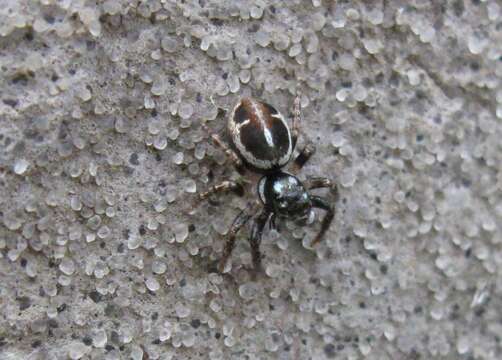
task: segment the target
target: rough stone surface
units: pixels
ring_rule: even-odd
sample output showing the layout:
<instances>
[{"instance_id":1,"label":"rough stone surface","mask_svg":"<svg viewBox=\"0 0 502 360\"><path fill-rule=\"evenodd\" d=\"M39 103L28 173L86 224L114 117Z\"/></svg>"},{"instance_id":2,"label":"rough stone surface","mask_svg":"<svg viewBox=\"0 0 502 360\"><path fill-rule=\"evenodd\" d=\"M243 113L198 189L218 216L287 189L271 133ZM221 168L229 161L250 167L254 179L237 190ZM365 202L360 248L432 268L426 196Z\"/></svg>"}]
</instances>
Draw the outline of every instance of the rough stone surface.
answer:
<instances>
[{"instance_id":1,"label":"rough stone surface","mask_svg":"<svg viewBox=\"0 0 502 360\"><path fill-rule=\"evenodd\" d=\"M103 0L2 0L0 14L0 359L502 359L502 3L494 0L417 1L225 0ZM311 226L302 229L286 223L280 234L267 230L262 243L264 269L254 281L249 270L251 259L244 229L224 276L214 272L229 225L248 199L227 195L208 203L197 203L195 194L226 178L238 178L221 151L213 146L202 124L216 132L225 127L224 113L243 95L261 97L289 115L296 88L302 91L303 133L317 144L317 153L302 171L301 177L320 175L335 179L341 187L336 219L324 241L313 250L308 245L319 226L319 215Z\"/></svg>"}]
</instances>

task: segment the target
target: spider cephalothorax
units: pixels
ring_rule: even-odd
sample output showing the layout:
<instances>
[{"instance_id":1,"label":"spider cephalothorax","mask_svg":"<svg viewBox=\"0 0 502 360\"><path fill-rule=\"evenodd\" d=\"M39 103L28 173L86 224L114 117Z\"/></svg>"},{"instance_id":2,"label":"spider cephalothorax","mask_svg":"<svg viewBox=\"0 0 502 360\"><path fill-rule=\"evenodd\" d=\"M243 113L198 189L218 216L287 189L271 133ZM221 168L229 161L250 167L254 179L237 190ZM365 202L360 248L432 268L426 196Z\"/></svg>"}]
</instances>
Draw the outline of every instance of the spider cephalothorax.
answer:
<instances>
[{"instance_id":1,"label":"spider cephalothorax","mask_svg":"<svg viewBox=\"0 0 502 360\"><path fill-rule=\"evenodd\" d=\"M223 272L228 259L234 247L236 234L250 219L255 218L249 239L255 268L260 267L261 257L259 247L263 230L268 220L275 224L276 218L289 219L305 224L311 215L313 207L324 209L326 213L321 225L321 229L311 244L315 244L321 240L334 218L334 206L323 198L310 194L309 190L317 188L330 187L337 197L337 187L327 178L312 178L302 183L297 177L282 170L289 162L295 149L299 133L300 111L300 97L296 96L294 106L294 115L291 130L285 119L273 106L252 98L244 98L239 101L230 113L227 126L230 139L230 147L216 134L212 135L214 142L222 148L241 172L245 169L264 174L258 183L257 192L261 202L252 202L235 219L230 230L222 258L219 264L219 271ZM203 200L214 193L228 190L241 191L243 186L235 182L227 180L199 195ZM302 149L294 161L296 168L300 169L316 150L310 143Z\"/></svg>"}]
</instances>

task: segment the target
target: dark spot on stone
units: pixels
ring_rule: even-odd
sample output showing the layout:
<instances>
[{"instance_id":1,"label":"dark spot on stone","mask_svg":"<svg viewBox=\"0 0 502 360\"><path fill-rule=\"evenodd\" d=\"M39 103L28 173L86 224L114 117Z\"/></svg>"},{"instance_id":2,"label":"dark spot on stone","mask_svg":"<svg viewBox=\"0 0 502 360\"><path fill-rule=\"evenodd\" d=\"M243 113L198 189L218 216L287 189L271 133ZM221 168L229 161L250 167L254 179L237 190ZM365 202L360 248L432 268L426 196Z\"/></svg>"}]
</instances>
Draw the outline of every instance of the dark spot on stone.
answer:
<instances>
[{"instance_id":1,"label":"dark spot on stone","mask_svg":"<svg viewBox=\"0 0 502 360\"><path fill-rule=\"evenodd\" d=\"M32 342L31 347L33 348L37 348L41 345L41 341L40 340L36 340Z\"/></svg>"},{"instance_id":2,"label":"dark spot on stone","mask_svg":"<svg viewBox=\"0 0 502 360\"><path fill-rule=\"evenodd\" d=\"M31 29L27 31L24 36L25 40L30 41L32 41L34 38L34 34L32 30L31 32Z\"/></svg>"},{"instance_id":3,"label":"dark spot on stone","mask_svg":"<svg viewBox=\"0 0 502 360\"><path fill-rule=\"evenodd\" d=\"M49 328L54 329L54 328L58 328L59 326L56 320L54 319L50 319L49 318L48 323Z\"/></svg>"},{"instance_id":4,"label":"dark spot on stone","mask_svg":"<svg viewBox=\"0 0 502 360\"><path fill-rule=\"evenodd\" d=\"M180 280L179 285L181 287L187 286L186 285L186 279L184 278Z\"/></svg>"},{"instance_id":5,"label":"dark spot on stone","mask_svg":"<svg viewBox=\"0 0 502 360\"><path fill-rule=\"evenodd\" d=\"M112 330L110 336L111 343L112 342L118 344L120 341L120 337L117 331Z\"/></svg>"},{"instance_id":6,"label":"dark spot on stone","mask_svg":"<svg viewBox=\"0 0 502 360\"><path fill-rule=\"evenodd\" d=\"M188 230L190 233L195 231L196 228L194 224L189 224L188 229Z\"/></svg>"},{"instance_id":7,"label":"dark spot on stone","mask_svg":"<svg viewBox=\"0 0 502 360\"><path fill-rule=\"evenodd\" d=\"M108 353L109 352L115 349L115 347L109 344L108 343L105 347L105 349Z\"/></svg>"},{"instance_id":8,"label":"dark spot on stone","mask_svg":"<svg viewBox=\"0 0 502 360\"><path fill-rule=\"evenodd\" d=\"M454 14L458 17L462 16L465 10L464 0L457 0L455 1L454 1L452 5Z\"/></svg>"},{"instance_id":9,"label":"dark spot on stone","mask_svg":"<svg viewBox=\"0 0 502 360\"><path fill-rule=\"evenodd\" d=\"M158 113L156 109L152 109L151 112L151 116L153 117L157 117Z\"/></svg>"},{"instance_id":10,"label":"dark spot on stone","mask_svg":"<svg viewBox=\"0 0 502 360\"><path fill-rule=\"evenodd\" d=\"M26 296L22 296L15 299L19 302L19 310L22 311L26 310L27 309L31 306L31 300L30 298Z\"/></svg>"},{"instance_id":11,"label":"dark spot on stone","mask_svg":"<svg viewBox=\"0 0 502 360\"><path fill-rule=\"evenodd\" d=\"M82 341L85 345L90 346L92 345L92 338L89 336L84 336L84 339L83 337Z\"/></svg>"},{"instance_id":12,"label":"dark spot on stone","mask_svg":"<svg viewBox=\"0 0 502 360\"><path fill-rule=\"evenodd\" d=\"M332 344L326 344L324 347L324 352L328 358L334 358L336 353L335 350L335 346Z\"/></svg>"},{"instance_id":13,"label":"dark spot on stone","mask_svg":"<svg viewBox=\"0 0 502 360\"><path fill-rule=\"evenodd\" d=\"M123 310L119 307L112 303L108 303L110 304L107 304L104 310L105 315L109 317L121 318L123 315Z\"/></svg>"},{"instance_id":14,"label":"dark spot on stone","mask_svg":"<svg viewBox=\"0 0 502 360\"><path fill-rule=\"evenodd\" d=\"M418 142L422 142L424 138L424 135L420 134L419 133L416 137L416 141Z\"/></svg>"},{"instance_id":15,"label":"dark spot on stone","mask_svg":"<svg viewBox=\"0 0 502 360\"><path fill-rule=\"evenodd\" d=\"M158 312L154 312L151 317L151 318L153 321L157 320L159 316Z\"/></svg>"},{"instance_id":16,"label":"dark spot on stone","mask_svg":"<svg viewBox=\"0 0 502 360\"><path fill-rule=\"evenodd\" d=\"M2 347L8 343L6 342L4 337L0 337L0 347Z\"/></svg>"},{"instance_id":17,"label":"dark spot on stone","mask_svg":"<svg viewBox=\"0 0 502 360\"><path fill-rule=\"evenodd\" d=\"M216 26L222 26L224 23L222 19L213 18L209 20L211 21L211 23Z\"/></svg>"},{"instance_id":18,"label":"dark spot on stone","mask_svg":"<svg viewBox=\"0 0 502 360\"><path fill-rule=\"evenodd\" d=\"M306 345L307 343L307 339L302 339L301 341L303 345Z\"/></svg>"},{"instance_id":19,"label":"dark spot on stone","mask_svg":"<svg viewBox=\"0 0 502 360\"><path fill-rule=\"evenodd\" d=\"M377 84L379 84L383 83L385 77L383 73L381 72L377 74L375 78L375 83Z\"/></svg>"},{"instance_id":20,"label":"dark spot on stone","mask_svg":"<svg viewBox=\"0 0 502 360\"><path fill-rule=\"evenodd\" d=\"M21 267L25 268L27 264L27 260L25 258L21 258L20 261L20 263Z\"/></svg>"},{"instance_id":21,"label":"dark spot on stone","mask_svg":"<svg viewBox=\"0 0 502 360\"><path fill-rule=\"evenodd\" d=\"M175 79L171 77L168 81L170 85L174 86L176 84L176 80Z\"/></svg>"},{"instance_id":22,"label":"dark spot on stone","mask_svg":"<svg viewBox=\"0 0 502 360\"><path fill-rule=\"evenodd\" d=\"M347 88L352 88L352 82L350 81L344 81L341 83L342 87Z\"/></svg>"},{"instance_id":23,"label":"dark spot on stone","mask_svg":"<svg viewBox=\"0 0 502 360\"><path fill-rule=\"evenodd\" d=\"M14 99L6 98L8 99L3 99L2 101L4 104L9 106L13 108L17 106L18 104L18 100Z\"/></svg>"},{"instance_id":24,"label":"dark spot on stone","mask_svg":"<svg viewBox=\"0 0 502 360\"><path fill-rule=\"evenodd\" d=\"M89 293L89 296L94 303L97 303L101 301L103 296L96 291L93 291Z\"/></svg>"},{"instance_id":25,"label":"dark spot on stone","mask_svg":"<svg viewBox=\"0 0 502 360\"><path fill-rule=\"evenodd\" d=\"M421 314L423 310L424 309L420 306L416 306L414 309L414 313L417 314Z\"/></svg>"},{"instance_id":26,"label":"dark spot on stone","mask_svg":"<svg viewBox=\"0 0 502 360\"><path fill-rule=\"evenodd\" d=\"M480 67L479 63L474 61L470 63L470 69L475 72L479 71Z\"/></svg>"},{"instance_id":27,"label":"dark spot on stone","mask_svg":"<svg viewBox=\"0 0 502 360\"><path fill-rule=\"evenodd\" d=\"M50 24L54 24L55 20L54 16L50 14L44 14L44 16L43 17L46 22Z\"/></svg>"},{"instance_id":28,"label":"dark spot on stone","mask_svg":"<svg viewBox=\"0 0 502 360\"><path fill-rule=\"evenodd\" d=\"M57 308L57 312L60 313L64 311L65 309L66 311L67 305L68 304L64 303L62 304L58 307Z\"/></svg>"},{"instance_id":29,"label":"dark spot on stone","mask_svg":"<svg viewBox=\"0 0 502 360\"><path fill-rule=\"evenodd\" d=\"M199 328L201 324L201 323L199 319L193 319L190 324L191 324L191 326L195 329Z\"/></svg>"},{"instance_id":30,"label":"dark spot on stone","mask_svg":"<svg viewBox=\"0 0 502 360\"><path fill-rule=\"evenodd\" d=\"M162 162L162 157L160 152L156 151L155 153L155 157L156 161L160 162L161 160Z\"/></svg>"},{"instance_id":31,"label":"dark spot on stone","mask_svg":"<svg viewBox=\"0 0 502 360\"><path fill-rule=\"evenodd\" d=\"M228 73L223 73L222 76L222 78L226 80L228 77Z\"/></svg>"},{"instance_id":32,"label":"dark spot on stone","mask_svg":"<svg viewBox=\"0 0 502 360\"><path fill-rule=\"evenodd\" d=\"M260 25L257 23L252 24L248 29L248 32L251 33L255 33L260 29Z\"/></svg>"},{"instance_id":33,"label":"dark spot on stone","mask_svg":"<svg viewBox=\"0 0 502 360\"><path fill-rule=\"evenodd\" d=\"M398 87L400 83L400 79L398 74L396 72L392 72L391 76L390 76L388 81L390 85L394 87Z\"/></svg>"},{"instance_id":34,"label":"dark spot on stone","mask_svg":"<svg viewBox=\"0 0 502 360\"><path fill-rule=\"evenodd\" d=\"M152 341L152 344L157 345L159 345L161 343L160 340L161 339L156 339Z\"/></svg>"},{"instance_id":35,"label":"dark spot on stone","mask_svg":"<svg viewBox=\"0 0 502 360\"><path fill-rule=\"evenodd\" d=\"M219 332L216 332L215 334L215 338L218 339L220 339L221 335Z\"/></svg>"},{"instance_id":36,"label":"dark spot on stone","mask_svg":"<svg viewBox=\"0 0 502 360\"><path fill-rule=\"evenodd\" d=\"M272 13L275 14L276 13L276 9L275 6L271 5L269 8Z\"/></svg>"},{"instance_id":37,"label":"dark spot on stone","mask_svg":"<svg viewBox=\"0 0 502 360\"><path fill-rule=\"evenodd\" d=\"M338 351L342 351L345 347L345 345L343 344L339 344L338 343L337 348Z\"/></svg>"},{"instance_id":38,"label":"dark spot on stone","mask_svg":"<svg viewBox=\"0 0 502 360\"><path fill-rule=\"evenodd\" d=\"M468 258L471 256L472 249L470 248L466 250L464 254L465 257Z\"/></svg>"},{"instance_id":39,"label":"dark spot on stone","mask_svg":"<svg viewBox=\"0 0 502 360\"><path fill-rule=\"evenodd\" d=\"M95 49L96 47L96 42L91 40L87 40L89 41L86 41L86 47L88 51L91 51Z\"/></svg>"},{"instance_id":40,"label":"dark spot on stone","mask_svg":"<svg viewBox=\"0 0 502 360\"><path fill-rule=\"evenodd\" d=\"M384 264L383 263L380 267L380 272L385 275L386 273L387 275L388 270L388 266Z\"/></svg>"},{"instance_id":41,"label":"dark spot on stone","mask_svg":"<svg viewBox=\"0 0 502 360\"><path fill-rule=\"evenodd\" d=\"M56 82L59 78L59 76L55 73L53 73L51 77L51 80L52 82Z\"/></svg>"},{"instance_id":42,"label":"dark spot on stone","mask_svg":"<svg viewBox=\"0 0 502 360\"><path fill-rule=\"evenodd\" d=\"M484 314L486 310L484 307L479 307L481 308L476 309L474 313L477 317L482 317Z\"/></svg>"},{"instance_id":43,"label":"dark spot on stone","mask_svg":"<svg viewBox=\"0 0 502 360\"><path fill-rule=\"evenodd\" d=\"M28 76L24 73L18 73L13 77L12 82L14 84L25 86L28 84Z\"/></svg>"},{"instance_id":44,"label":"dark spot on stone","mask_svg":"<svg viewBox=\"0 0 502 360\"><path fill-rule=\"evenodd\" d=\"M202 97L201 93L197 93L196 96L196 102L201 103L202 101Z\"/></svg>"},{"instance_id":45,"label":"dark spot on stone","mask_svg":"<svg viewBox=\"0 0 502 360\"><path fill-rule=\"evenodd\" d=\"M360 301L359 306L361 309L365 309L366 307L366 306L365 302L361 302Z\"/></svg>"},{"instance_id":46,"label":"dark spot on stone","mask_svg":"<svg viewBox=\"0 0 502 360\"><path fill-rule=\"evenodd\" d=\"M144 224L140 225L139 229L139 233L142 237L143 236L146 234L146 229L144 225L142 225Z\"/></svg>"}]
</instances>

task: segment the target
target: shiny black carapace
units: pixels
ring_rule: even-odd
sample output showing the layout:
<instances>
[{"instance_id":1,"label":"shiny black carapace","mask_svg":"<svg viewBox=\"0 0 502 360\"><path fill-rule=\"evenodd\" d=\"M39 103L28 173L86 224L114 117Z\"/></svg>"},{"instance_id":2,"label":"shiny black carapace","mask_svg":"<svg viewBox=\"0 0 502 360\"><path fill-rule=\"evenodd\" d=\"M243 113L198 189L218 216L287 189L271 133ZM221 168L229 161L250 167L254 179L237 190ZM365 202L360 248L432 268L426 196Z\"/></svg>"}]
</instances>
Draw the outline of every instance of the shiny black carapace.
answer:
<instances>
[{"instance_id":1,"label":"shiny black carapace","mask_svg":"<svg viewBox=\"0 0 502 360\"><path fill-rule=\"evenodd\" d=\"M251 219L255 218L249 239L255 269L259 268L261 263L260 244L263 230L268 220L274 228L278 219L292 219L303 225L313 215L312 208L320 208L326 211L320 231L312 242L312 246L320 241L328 229L335 215L335 206L326 199L310 194L308 190L330 187L337 199L337 186L326 178L311 178L303 183L295 176L282 170L290 162L297 143L301 117L300 96L297 95L294 102L292 127L290 129L285 119L273 106L252 98L242 98L231 111L228 121L229 145L216 134L211 135L214 143L221 147L241 173L247 169L263 175L258 183L257 190L260 201L251 202L235 219L229 231L227 241L218 268L219 272L224 272L227 261L234 247L237 232ZM228 180L210 188L199 195L202 200L216 193L231 191L242 194L244 190L240 183ZM315 152L315 147L308 142L300 151L294 162L295 170L299 170Z\"/></svg>"}]
</instances>

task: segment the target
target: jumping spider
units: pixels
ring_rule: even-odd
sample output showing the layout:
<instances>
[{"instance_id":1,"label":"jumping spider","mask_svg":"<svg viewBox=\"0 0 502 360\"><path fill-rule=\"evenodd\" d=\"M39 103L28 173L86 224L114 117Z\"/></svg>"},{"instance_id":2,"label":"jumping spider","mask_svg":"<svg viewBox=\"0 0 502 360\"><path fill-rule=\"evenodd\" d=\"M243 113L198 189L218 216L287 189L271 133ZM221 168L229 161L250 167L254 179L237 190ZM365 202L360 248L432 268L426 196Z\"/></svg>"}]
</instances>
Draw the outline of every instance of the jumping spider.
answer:
<instances>
[{"instance_id":1,"label":"jumping spider","mask_svg":"<svg viewBox=\"0 0 502 360\"><path fill-rule=\"evenodd\" d=\"M214 143L223 149L239 172L243 173L246 169L262 175L258 182L257 191L260 201L251 202L234 220L228 234L222 257L218 265L218 270L222 273L234 247L237 233L253 216L254 220L249 240L251 246L254 269L259 269L261 262L261 256L259 248L264 227L269 219L271 226L275 227L276 218L283 219L292 219L303 225L312 213L312 208L319 208L326 211L320 230L312 242L312 246L320 241L328 229L335 215L335 208L333 204L321 197L310 194L309 190L328 187L332 189L337 200L337 186L326 178L310 178L302 184L298 178L282 170L290 161L300 133L301 110L299 94L294 101L292 127L291 131L283 116L272 106L264 102L251 98L242 98L230 113L227 126L230 139L230 146L216 134L211 135ZM242 193L243 189L239 183L227 180L218 185L213 186L199 195L200 199L207 199L210 195L227 191ZM315 147L308 143L299 153L293 163L298 171L315 152Z\"/></svg>"}]
</instances>

